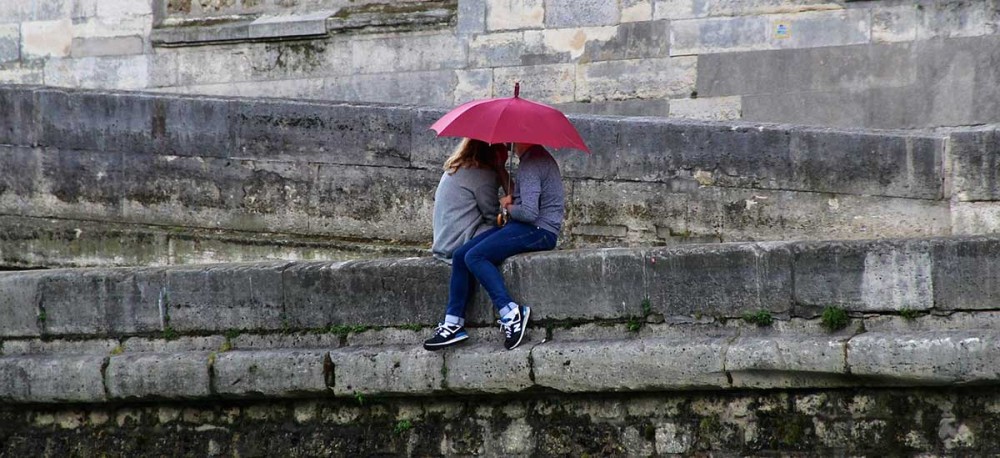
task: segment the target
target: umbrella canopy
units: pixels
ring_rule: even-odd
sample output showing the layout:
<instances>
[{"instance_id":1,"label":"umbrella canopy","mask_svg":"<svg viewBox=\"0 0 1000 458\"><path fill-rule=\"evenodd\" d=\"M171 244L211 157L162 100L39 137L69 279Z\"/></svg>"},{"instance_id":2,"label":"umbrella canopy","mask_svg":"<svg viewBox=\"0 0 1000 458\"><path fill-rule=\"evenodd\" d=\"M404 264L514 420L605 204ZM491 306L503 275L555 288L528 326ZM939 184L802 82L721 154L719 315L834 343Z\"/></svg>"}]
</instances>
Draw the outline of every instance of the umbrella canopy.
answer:
<instances>
[{"instance_id":1,"label":"umbrella canopy","mask_svg":"<svg viewBox=\"0 0 1000 458\"><path fill-rule=\"evenodd\" d=\"M514 97L498 98L472 101L457 107L434 123L431 127L440 136L467 137L491 143L521 143L536 144L556 148L574 148L589 153L589 150L575 128L561 111L547 105L519 98L519 84L515 84Z\"/></svg>"}]
</instances>

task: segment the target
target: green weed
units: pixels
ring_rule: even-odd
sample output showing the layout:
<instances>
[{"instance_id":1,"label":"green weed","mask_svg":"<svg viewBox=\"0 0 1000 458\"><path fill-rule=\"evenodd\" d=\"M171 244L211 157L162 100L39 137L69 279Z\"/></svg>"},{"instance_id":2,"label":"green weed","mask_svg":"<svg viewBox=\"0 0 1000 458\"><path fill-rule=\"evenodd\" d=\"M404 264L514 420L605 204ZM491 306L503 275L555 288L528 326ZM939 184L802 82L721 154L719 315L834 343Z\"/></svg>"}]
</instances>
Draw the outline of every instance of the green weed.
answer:
<instances>
[{"instance_id":1,"label":"green weed","mask_svg":"<svg viewBox=\"0 0 1000 458\"><path fill-rule=\"evenodd\" d=\"M761 309L755 312L747 312L743 314L743 319L747 322L763 327L764 326L769 326L774 322L773 317L769 311Z\"/></svg>"},{"instance_id":2,"label":"green weed","mask_svg":"<svg viewBox=\"0 0 1000 458\"><path fill-rule=\"evenodd\" d=\"M848 325L850 320L846 311L842 308L834 306L829 306L824 309L821 320L822 325L829 331L836 331L844 328Z\"/></svg>"}]
</instances>

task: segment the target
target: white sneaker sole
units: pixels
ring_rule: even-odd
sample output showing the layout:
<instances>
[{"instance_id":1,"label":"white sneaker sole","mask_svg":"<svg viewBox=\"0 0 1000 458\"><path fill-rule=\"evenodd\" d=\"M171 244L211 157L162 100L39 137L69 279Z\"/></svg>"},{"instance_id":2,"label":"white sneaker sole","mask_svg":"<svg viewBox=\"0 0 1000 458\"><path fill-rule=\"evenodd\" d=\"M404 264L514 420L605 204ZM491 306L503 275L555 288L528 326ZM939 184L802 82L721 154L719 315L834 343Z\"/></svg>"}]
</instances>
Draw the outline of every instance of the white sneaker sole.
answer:
<instances>
[{"instance_id":1,"label":"white sneaker sole","mask_svg":"<svg viewBox=\"0 0 1000 458\"><path fill-rule=\"evenodd\" d=\"M443 342L435 344L424 343L424 348L428 350L435 350L447 347L456 344L465 340L469 338L467 334L462 336L458 336L450 340Z\"/></svg>"}]
</instances>

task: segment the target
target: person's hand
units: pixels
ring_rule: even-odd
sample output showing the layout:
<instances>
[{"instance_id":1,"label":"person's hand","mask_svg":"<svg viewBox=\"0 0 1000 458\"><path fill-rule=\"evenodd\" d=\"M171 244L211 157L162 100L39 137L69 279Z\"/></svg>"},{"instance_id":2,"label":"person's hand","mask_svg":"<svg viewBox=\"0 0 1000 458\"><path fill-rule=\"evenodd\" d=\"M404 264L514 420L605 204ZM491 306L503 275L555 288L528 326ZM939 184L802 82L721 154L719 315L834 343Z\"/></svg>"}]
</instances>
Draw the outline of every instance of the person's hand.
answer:
<instances>
[{"instance_id":1,"label":"person's hand","mask_svg":"<svg viewBox=\"0 0 1000 458\"><path fill-rule=\"evenodd\" d=\"M509 209L509 208L512 204L513 199L511 195L506 195L502 197L501 197L499 202L502 208Z\"/></svg>"}]
</instances>

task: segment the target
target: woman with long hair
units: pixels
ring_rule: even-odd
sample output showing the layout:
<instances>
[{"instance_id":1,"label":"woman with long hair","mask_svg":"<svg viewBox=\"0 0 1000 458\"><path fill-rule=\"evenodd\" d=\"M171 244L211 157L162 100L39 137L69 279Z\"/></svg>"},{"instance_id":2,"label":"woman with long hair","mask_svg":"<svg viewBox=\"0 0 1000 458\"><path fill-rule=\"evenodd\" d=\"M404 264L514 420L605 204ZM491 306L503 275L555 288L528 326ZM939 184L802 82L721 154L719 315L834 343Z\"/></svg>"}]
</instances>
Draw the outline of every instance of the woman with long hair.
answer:
<instances>
[{"instance_id":1,"label":"woman with long hair","mask_svg":"<svg viewBox=\"0 0 1000 458\"><path fill-rule=\"evenodd\" d=\"M503 145L490 145L482 141L465 138L444 164L444 171L435 194L433 217L433 242L431 250L434 257L450 264L454 251L476 236L495 226L497 214L500 210L498 188L509 189L509 176L504 166L508 155Z\"/></svg>"}]
</instances>

